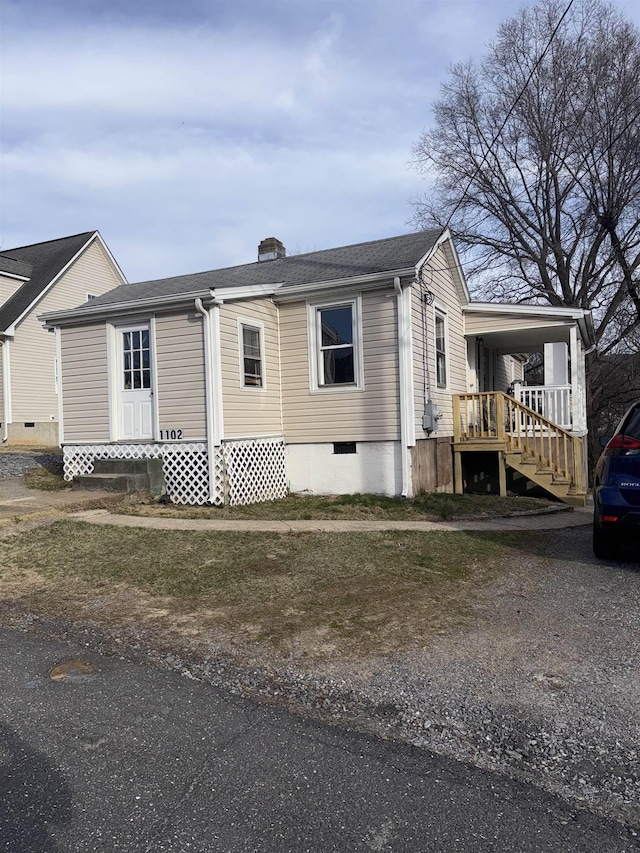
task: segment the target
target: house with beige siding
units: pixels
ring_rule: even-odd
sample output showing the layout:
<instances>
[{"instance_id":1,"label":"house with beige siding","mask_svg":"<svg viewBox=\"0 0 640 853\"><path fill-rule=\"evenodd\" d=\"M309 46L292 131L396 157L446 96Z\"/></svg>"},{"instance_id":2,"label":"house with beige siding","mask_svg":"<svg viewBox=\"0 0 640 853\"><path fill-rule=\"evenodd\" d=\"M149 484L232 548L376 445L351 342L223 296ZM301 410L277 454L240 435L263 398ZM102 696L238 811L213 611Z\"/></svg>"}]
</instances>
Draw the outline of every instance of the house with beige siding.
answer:
<instances>
[{"instance_id":1,"label":"house with beige siding","mask_svg":"<svg viewBox=\"0 0 640 853\"><path fill-rule=\"evenodd\" d=\"M59 357L55 335L47 332L37 318L39 313L74 308L123 284L126 280L98 232L95 231L0 251L0 435L3 443L27 445L59 445Z\"/></svg>"},{"instance_id":2,"label":"house with beige siding","mask_svg":"<svg viewBox=\"0 0 640 853\"><path fill-rule=\"evenodd\" d=\"M571 382L577 383L588 338L588 318L536 309L529 316L518 306L491 305L491 311L471 300L449 230L437 229L288 257L280 240L268 238L259 245L257 261L239 266L135 284L125 284L75 309L44 312L39 319L56 335L60 355L61 435L67 479L108 471L128 460L161 459L168 495L174 502L199 504L246 503L284 496L288 491L327 494L363 492L410 496L420 491L460 491L465 487L468 458L483 443L504 467L521 451L505 443L505 419L542 418L543 394L532 409L519 399L527 351L541 351L547 342L571 341ZM542 459L541 440L561 427L535 419L519 432L530 433L530 446ZM529 340L516 331L520 318L537 331ZM569 405L579 427L584 416Z\"/></svg>"}]
</instances>

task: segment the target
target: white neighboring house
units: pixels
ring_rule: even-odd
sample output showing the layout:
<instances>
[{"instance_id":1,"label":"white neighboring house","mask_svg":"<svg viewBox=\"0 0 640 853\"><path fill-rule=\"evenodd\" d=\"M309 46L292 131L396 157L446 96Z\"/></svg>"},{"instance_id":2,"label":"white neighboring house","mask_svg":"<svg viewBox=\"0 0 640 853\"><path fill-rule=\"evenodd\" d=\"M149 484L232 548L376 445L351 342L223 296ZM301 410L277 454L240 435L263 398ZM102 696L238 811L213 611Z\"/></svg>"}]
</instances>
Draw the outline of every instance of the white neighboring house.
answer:
<instances>
[{"instance_id":1,"label":"white neighboring house","mask_svg":"<svg viewBox=\"0 0 640 853\"><path fill-rule=\"evenodd\" d=\"M61 337L63 442L66 479L105 469L117 460L161 459L168 492L175 503L247 503L282 496L288 491L326 494L365 492L410 496L421 491L460 491L478 473L469 458L492 456L500 466L500 492L508 490L506 467L535 481L538 471L547 472L538 483L571 502L583 502L584 355L593 335L588 312L472 303L449 230L431 230L288 257L280 240L268 238L258 246L258 260L241 266L122 286L76 309L44 312L40 320ZM555 374L530 402L506 391L521 383L526 352L542 352L553 343ZM560 422L547 417L559 400ZM560 447L563 458L546 459Z\"/></svg>"},{"instance_id":2,"label":"white neighboring house","mask_svg":"<svg viewBox=\"0 0 640 853\"><path fill-rule=\"evenodd\" d=\"M59 444L59 337L45 330L37 318L38 313L74 308L127 282L99 233L95 230L81 234L0 251L0 439L8 444L54 446Z\"/></svg>"}]
</instances>

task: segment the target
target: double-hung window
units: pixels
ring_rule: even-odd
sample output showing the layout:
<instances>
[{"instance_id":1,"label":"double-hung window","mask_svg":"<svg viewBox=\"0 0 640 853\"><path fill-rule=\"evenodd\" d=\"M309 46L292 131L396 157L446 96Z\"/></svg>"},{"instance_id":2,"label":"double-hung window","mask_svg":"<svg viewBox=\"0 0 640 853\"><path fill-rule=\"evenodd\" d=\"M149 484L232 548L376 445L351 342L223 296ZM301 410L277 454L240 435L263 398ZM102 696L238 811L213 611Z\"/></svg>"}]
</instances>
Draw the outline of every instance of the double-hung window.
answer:
<instances>
[{"instance_id":1,"label":"double-hung window","mask_svg":"<svg viewBox=\"0 0 640 853\"><path fill-rule=\"evenodd\" d=\"M262 330L260 326L240 322L239 326L241 350L241 386L247 388L264 388L264 368Z\"/></svg>"},{"instance_id":2,"label":"double-hung window","mask_svg":"<svg viewBox=\"0 0 640 853\"><path fill-rule=\"evenodd\" d=\"M438 388L446 388L448 380L446 320L446 316L442 311L435 310L435 346L436 368L436 383Z\"/></svg>"},{"instance_id":3,"label":"double-hung window","mask_svg":"<svg viewBox=\"0 0 640 853\"><path fill-rule=\"evenodd\" d=\"M309 327L311 346L311 389L362 388L362 356L360 324L359 297L335 303L309 305Z\"/></svg>"}]
</instances>

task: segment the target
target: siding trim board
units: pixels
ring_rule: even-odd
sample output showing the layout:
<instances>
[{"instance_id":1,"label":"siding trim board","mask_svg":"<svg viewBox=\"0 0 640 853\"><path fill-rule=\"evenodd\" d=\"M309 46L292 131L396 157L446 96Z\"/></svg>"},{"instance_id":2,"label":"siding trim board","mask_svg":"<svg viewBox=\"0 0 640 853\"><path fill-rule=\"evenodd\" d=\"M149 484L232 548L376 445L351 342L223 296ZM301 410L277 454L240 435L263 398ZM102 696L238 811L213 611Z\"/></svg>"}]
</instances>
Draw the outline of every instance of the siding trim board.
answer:
<instances>
[{"instance_id":1,"label":"siding trim board","mask_svg":"<svg viewBox=\"0 0 640 853\"><path fill-rule=\"evenodd\" d=\"M158 383L159 378L158 373L158 356L157 343L156 318L153 314L149 319L148 324L149 329L150 351L151 382L152 404L152 416L153 420L152 429L152 436L157 442L160 438L160 412L159 408L160 402Z\"/></svg>"},{"instance_id":2,"label":"siding trim board","mask_svg":"<svg viewBox=\"0 0 640 853\"><path fill-rule=\"evenodd\" d=\"M412 307L412 289L410 285L402 289L399 277L394 282L397 299L398 368L399 372L400 418L400 430L401 440L400 444L402 477L402 489L401 493L403 497L411 497L413 492L411 473L411 461L409 448L415 444L415 430L413 404L414 397L413 378L413 347L411 311Z\"/></svg>"},{"instance_id":3,"label":"siding trim board","mask_svg":"<svg viewBox=\"0 0 640 853\"><path fill-rule=\"evenodd\" d=\"M64 441L64 420L63 397L62 359L61 338L61 332L60 328L55 328L56 357L57 398L58 404L58 440L61 446Z\"/></svg>"},{"instance_id":4,"label":"siding trim board","mask_svg":"<svg viewBox=\"0 0 640 853\"><path fill-rule=\"evenodd\" d=\"M2 373L4 418L3 427L3 441L6 442L9 434L9 424L13 421L12 412L11 385L11 367L10 340L5 338L2 347L3 369Z\"/></svg>"},{"instance_id":5,"label":"siding trim board","mask_svg":"<svg viewBox=\"0 0 640 853\"><path fill-rule=\"evenodd\" d=\"M225 438L224 411L224 393L222 373L222 359L220 313L220 306L215 304L210 308L211 318L210 328L212 352L212 375L210 379L213 390L213 409L214 425L213 434L215 447L220 446Z\"/></svg>"}]
</instances>

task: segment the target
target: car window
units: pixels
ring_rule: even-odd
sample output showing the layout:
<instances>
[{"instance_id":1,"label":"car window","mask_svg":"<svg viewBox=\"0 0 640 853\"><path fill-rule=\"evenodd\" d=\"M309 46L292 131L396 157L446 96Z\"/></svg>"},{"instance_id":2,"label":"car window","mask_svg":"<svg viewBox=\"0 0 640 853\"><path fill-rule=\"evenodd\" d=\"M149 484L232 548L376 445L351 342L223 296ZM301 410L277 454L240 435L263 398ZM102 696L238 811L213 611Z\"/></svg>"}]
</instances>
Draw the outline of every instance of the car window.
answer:
<instances>
[{"instance_id":1,"label":"car window","mask_svg":"<svg viewBox=\"0 0 640 853\"><path fill-rule=\"evenodd\" d=\"M640 406L636 406L629 414L627 421L623 426L623 430L624 434L633 438L640 439Z\"/></svg>"}]
</instances>

